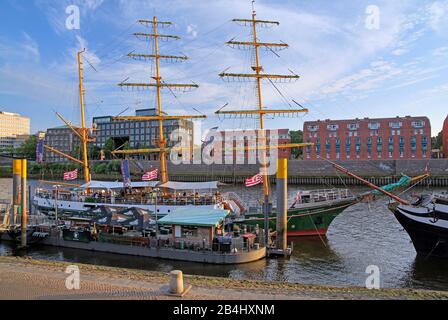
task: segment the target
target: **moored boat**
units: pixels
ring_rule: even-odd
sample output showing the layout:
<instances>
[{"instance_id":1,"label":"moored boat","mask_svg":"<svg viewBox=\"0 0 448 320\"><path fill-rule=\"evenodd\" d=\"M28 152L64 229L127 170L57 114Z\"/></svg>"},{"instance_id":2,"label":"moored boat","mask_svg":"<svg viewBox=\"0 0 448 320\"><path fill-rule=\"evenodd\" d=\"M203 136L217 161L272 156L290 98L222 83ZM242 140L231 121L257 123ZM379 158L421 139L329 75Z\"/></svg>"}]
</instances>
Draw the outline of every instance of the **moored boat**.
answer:
<instances>
[{"instance_id":1,"label":"moored boat","mask_svg":"<svg viewBox=\"0 0 448 320\"><path fill-rule=\"evenodd\" d=\"M389 208L394 214L396 218L409 235L417 253L426 257L431 256L433 257L448 258L448 194L421 194L414 203L406 204L401 204L398 202L390 203Z\"/></svg>"},{"instance_id":2,"label":"moored boat","mask_svg":"<svg viewBox=\"0 0 448 320\"><path fill-rule=\"evenodd\" d=\"M321 189L321 190L299 191L294 202L288 210L287 214L288 228L288 237L313 236L319 236L326 235L328 229L333 220L347 208L359 202L358 198L350 193L348 189ZM262 228L265 217L261 212L248 212L242 218L235 220L240 224L254 226L258 225ZM276 214L275 208L269 218L269 226L271 230L276 230Z\"/></svg>"}]
</instances>

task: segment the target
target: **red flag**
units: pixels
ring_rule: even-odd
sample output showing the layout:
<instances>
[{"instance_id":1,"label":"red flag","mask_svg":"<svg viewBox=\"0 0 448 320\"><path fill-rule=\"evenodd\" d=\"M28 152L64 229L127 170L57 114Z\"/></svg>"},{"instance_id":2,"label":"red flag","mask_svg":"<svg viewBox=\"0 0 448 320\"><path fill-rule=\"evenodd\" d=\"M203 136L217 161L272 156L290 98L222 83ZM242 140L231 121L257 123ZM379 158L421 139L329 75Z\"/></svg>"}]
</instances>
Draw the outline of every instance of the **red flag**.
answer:
<instances>
[{"instance_id":1,"label":"red flag","mask_svg":"<svg viewBox=\"0 0 448 320\"><path fill-rule=\"evenodd\" d=\"M158 169L153 170L148 172L145 172L142 177L142 181L150 181L156 179L157 179L158 175Z\"/></svg>"},{"instance_id":2,"label":"red flag","mask_svg":"<svg viewBox=\"0 0 448 320\"><path fill-rule=\"evenodd\" d=\"M259 184L263 182L263 177L260 173L250 178L246 179L245 182L245 186L247 187L251 187Z\"/></svg>"},{"instance_id":3,"label":"red flag","mask_svg":"<svg viewBox=\"0 0 448 320\"><path fill-rule=\"evenodd\" d=\"M78 169L76 169L74 170L69 172L65 172L63 176L63 180L68 181L72 180L76 180L78 176Z\"/></svg>"}]
</instances>

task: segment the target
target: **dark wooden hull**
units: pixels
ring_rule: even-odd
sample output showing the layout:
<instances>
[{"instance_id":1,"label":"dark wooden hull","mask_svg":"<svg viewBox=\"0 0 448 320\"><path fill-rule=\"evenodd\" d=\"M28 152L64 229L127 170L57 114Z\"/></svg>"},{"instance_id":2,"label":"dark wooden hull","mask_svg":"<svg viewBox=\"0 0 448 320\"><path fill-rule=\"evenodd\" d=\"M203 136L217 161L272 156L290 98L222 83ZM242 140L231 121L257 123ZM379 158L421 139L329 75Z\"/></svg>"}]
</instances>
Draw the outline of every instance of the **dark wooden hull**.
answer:
<instances>
[{"instance_id":1,"label":"dark wooden hull","mask_svg":"<svg viewBox=\"0 0 448 320\"><path fill-rule=\"evenodd\" d=\"M410 236L417 254L426 257L448 258L448 221L440 218L440 214L429 211L424 214L411 210L409 207L405 209L398 206L391 206L390 208L399 222Z\"/></svg>"}]
</instances>

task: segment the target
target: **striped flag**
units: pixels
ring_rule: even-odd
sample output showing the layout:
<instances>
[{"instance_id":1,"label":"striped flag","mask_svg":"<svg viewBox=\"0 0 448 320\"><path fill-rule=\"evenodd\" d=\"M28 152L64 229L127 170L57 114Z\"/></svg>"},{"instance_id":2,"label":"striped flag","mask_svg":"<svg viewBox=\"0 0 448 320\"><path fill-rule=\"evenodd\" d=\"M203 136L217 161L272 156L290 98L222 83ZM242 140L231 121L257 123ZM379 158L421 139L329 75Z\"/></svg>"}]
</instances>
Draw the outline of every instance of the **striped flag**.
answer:
<instances>
[{"instance_id":1,"label":"striped flag","mask_svg":"<svg viewBox=\"0 0 448 320\"><path fill-rule=\"evenodd\" d=\"M255 186L262 183L263 181L263 177L259 172L258 174L252 177L245 180L245 185L246 187L250 187Z\"/></svg>"},{"instance_id":2,"label":"striped flag","mask_svg":"<svg viewBox=\"0 0 448 320\"><path fill-rule=\"evenodd\" d=\"M153 170L148 172L145 172L142 177L142 181L150 181L156 179L157 179L158 175L158 169Z\"/></svg>"},{"instance_id":3,"label":"striped flag","mask_svg":"<svg viewBox=\"0 0 448 320\"><path fill-rule=\"evenodd\" d=\"M78 169L76 169L74 170L69 172L65 172L63 176L63 180L67 181L76 180L78 177Z\"/></svg>"}]
</instances>

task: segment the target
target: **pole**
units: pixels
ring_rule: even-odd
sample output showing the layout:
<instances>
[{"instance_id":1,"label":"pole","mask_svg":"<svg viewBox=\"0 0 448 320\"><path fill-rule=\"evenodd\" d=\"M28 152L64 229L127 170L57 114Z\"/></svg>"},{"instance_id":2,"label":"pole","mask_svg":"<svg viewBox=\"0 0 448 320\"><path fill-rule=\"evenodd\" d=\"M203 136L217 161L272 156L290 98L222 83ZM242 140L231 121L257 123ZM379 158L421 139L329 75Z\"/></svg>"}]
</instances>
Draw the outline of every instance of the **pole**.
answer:
<instances>
[{"instance_id":1,"label":"pole","mask_svg":"<svg viewBox=\"0 0 448 320\"><path fill-rule=\"evenodd\" d=\"M341 166L335 163L332 163L333 167L339 171L346 174L347 175L360 181L370 187L384 194L400 203L400 204L405 205L409 205L411 204L407 201L387 191L380 187L379 187L372 183L352 173L348 170Z\"/></svg>"},{"instance_id":2,"label":"pole","mask_svg":"<svg viewBox=\"0 0 448 320\"><path fill-rule=\"evenodd\" d=\"M261 88L261 80L260 76L262 69L259 63L259 51L257 35L256 22L256 14L255 9L252 14L253 34L253 39L255 54L255 65L253 68L256 73L257 77L256 83L257 91L258 103L260 120L261 138L262 144L266 146L266 139L264 129L264 116L262 112L263 110L263 104ZM264 198L264 202L269 202L269 179L267 174L266 151L264 150L260 152L262 152L262 163L261 165L263 177Z\"/></svg>"},{"instance_id":3,"label":"pole","mask_svg":"<svg viewBox=\"0 0 448 320\"><path fill-rule=\"evenodd\" d=\"M88 162L87 143L87 130L88 130L85 126L85 113L84 96L83 77L82 58L82 54L86 49L78 53L78 64L79 86L80 107L81 109L81 121L82 137L81 142L83 150L83 157L84 179L87 184L90 180L90 175Z\"/></svg>"},{"instance_id":4,"label":"pole","mask_svg":"<svg viewBox=\"0 0 448 320\"><path fill-rule=\"evenodd\" d=\"M277 249L283 250L287 250L287 187L288 171L287 167L288 163L288 159L283 158L278 160L277 177L277 223L276 227L277 235Z\"/></svg>"},{"instance_id":5,"label":"pole","mask_svg":"<svg viewBox=\"0 0 448 320\"><path fill-rule=\"evenodd\" d=\"M159 142L160 154L159 152L161 171L161 181L164 185L168 180L167 168L166 159L166 153L165 149L166 145L166 140L164 136L163 115L162 109L161 92L162 79L160 75L159 47L158 39L157 22L157 17L154 16L153 19L154 43L156 71L156 75L155 79L157 84L157 99L159 122ZM163 188L163 192L165 193L165 188Z\"/></svg>"},{"instance_id":6,"label":"pole","mask_svg":"<svg viewBox=\"0 0 448 320\"><path fill-rule=\"evenodd\" d=\"M28 206L30 215L32 215L33 214L32 209L33 209L31 197L32 195L31 191L31 187L29 184L28 189Z\"/></svg>"},{"instance_id":7,"label":"pole","mask_svg":"<svg viewBox=\"0 0 448 320\"><path fill-rule=\"evenodd\" d=\"M21 234L21 245L22 247L26 247L27 243L27 195L26 197L27 189L27 160L22 158L21 163L21 192L22 190L21 199L22 205Z\"/></svg>"},{"instance_id":8,"label":"pole","mask_svg":"<svg viewBox=\"0 0 448 320\"><path fill-rule=\"evenodd\" d=\"M17 219L17 209L20 205L21 203L20 196L22 167L22 161L19 159L14 159L13 162L13 208L12 213L13 211L13 215L12 220L10 217L10 224L15 224Z\"/></svg>"},{"instance_id":9,"label":"pole","mask_svg":"<svg viewBox=\"0 0 448 320\"><path fill-rule=\"evenodd\" d=\"M58 186L56 186L55 201L55 223L57 227L58 223L58 201L57 203L58 199L58 190L59 190Z\"/></svg>"}]
</instances>

